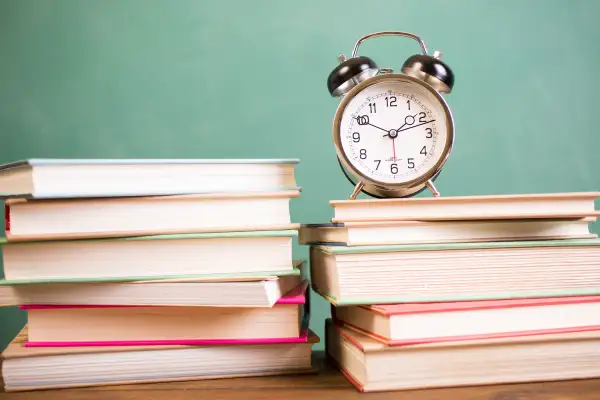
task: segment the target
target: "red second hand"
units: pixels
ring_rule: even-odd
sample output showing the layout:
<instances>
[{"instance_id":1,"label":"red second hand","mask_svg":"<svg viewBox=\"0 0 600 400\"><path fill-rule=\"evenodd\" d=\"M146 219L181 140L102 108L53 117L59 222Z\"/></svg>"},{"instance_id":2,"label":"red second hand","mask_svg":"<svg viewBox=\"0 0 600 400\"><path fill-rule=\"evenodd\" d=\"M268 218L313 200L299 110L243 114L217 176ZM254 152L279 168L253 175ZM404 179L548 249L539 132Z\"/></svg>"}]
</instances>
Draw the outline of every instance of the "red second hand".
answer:
<instances>
[{"instance_id":1,"label":"red second hand","mask_svg":"<svg viewBox=\"0 0 600 400\"><path fill-rule=\"evenodd\" d=\"M393 162L397 161L396 160L395 143L395 138L392 139L393 153Z\"/></svg>"}]
</instances>

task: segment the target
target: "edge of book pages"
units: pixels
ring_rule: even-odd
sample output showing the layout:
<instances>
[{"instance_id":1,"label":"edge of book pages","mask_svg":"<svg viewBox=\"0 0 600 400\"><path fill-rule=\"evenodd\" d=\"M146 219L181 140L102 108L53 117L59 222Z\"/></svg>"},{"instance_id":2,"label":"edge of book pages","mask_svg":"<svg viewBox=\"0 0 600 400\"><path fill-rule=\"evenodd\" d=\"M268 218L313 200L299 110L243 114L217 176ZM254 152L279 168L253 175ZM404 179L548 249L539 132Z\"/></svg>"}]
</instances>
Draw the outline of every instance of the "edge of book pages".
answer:
<instances>
[{"instance_id":1,"label":"edge of book pages","mask_svg":"<svg viewBox=\"0 0 600 400\"><path fill-rule=\"evenodd\" d=\"M380 297L363 298L352 300L344 300L340 301L336 298L319 290L315 285L311 283L312 289L331 304L335 306L352 306L382 304L401 303L438 302L470 301L485 300L502 300L520 298L537 298L567 296L579 296L600 295L600 286L596 289L574 289L538 291L530 291L508 292L499 293L495 292L491 294L485 292L459 296L403 296L379 298Z\"/></svg>"},{"instance_id":2,"label":"edge of book pages","mask_svg":"<svg viewBox=\"0 0 600 400\"><path fill-rule=\"evenodd\" d=\"M357 390L364 392L365 388L346 370L339 363L330 353L328 345L329 341L330 329L335 330L337 334L341 336L359 350L365 353L389 351L394 352L426 350L435 348L468 347L479 347L492 346L496 345L509 347L516 344L548 342L592 340L596 341L600 340L600 330L593 331L549 334L545 335L529 336L506 338L480 339L476 340L452 342L415 344L394 347L386 345L366 336L356 333L340 327L330 318L325 320L325 328L324 332L325 340L325 354L329 363L339 369L340 371ZM373 390L371 392L382 391L387 391L387 389ZM362 345L359 340L363 342Z\"/></svg>"},{"instance_id":3,"label":"edge of book pages","mask_svg":"<svg viewBox=\"0 0 600 400\"><path fill-rule=\"evenodd\" d=\"M123 238L148 237L182 235L215 233L240 232L287 231L293 230L297 231L301 228L299 223L292 223L282 225L270 225L236 226L214 227L195 229L192 231L163 229L159 231L125 231L103 232L87 232L68 234L28 235L13 235L9 232L5 232L5 237L0 239L0 245L23 243L68 241L105 239L114 241Z\"/></svg>"},{"instance_id":4,"label":"edge of book pages","mask_svg":"<svg viewBox=\"0 0 600 400\"><path fill-rule=\"evenodd\" d=\"M70 159L62 158L27 158L3 164L0 164L0 170L24 166L63 165L118 165L167 164L297 164L301 161L296 158L286 158L246 159L240 158L206 159L184 158L177 159L169 158L153 158L146 159L142 158L120 159L99 158L81 159L74 158Z\"/></svg>"},{"instance_id":5,"label":"edge of book pages","mask_svg":"<svg viewBox=\"0 0 600 400\"><path fill-rule=\"evenodd\" d=\"M0 286L21 285L46 284L68 284L75 283L79 284L92 283L144 283L151 282L155 283L166 282L214 282L225 281L232 282L249 281L272 280L280 276L295 275L302 275L302 269L306 260L293 260L293 266L291 270L274 271L264 272L230 273L198 275L170 275L148 276L113 277L91 278L72 278L38 279L0 280Z\"/></svg>"},{"instance_id":6,"label":"edge of book pages","mask_svg":"<svg viewBox=\"0 0 600 400\"><path fill-rule=\"evenodd\" d=\"M331 206L349 204L378 204L395 203L399 204L408 203L446 203L482 201L495 201L510 200L563 199L586 198L590 199L600 197L600 191L589 191L587 192L572 192L550 193L505 194L487 195L453 196L425 197L394 198L372 199L359 199L351 200L347 199L343 200L332 200L329 202Z\"/></svg>"},{"instance_id":7,"label":"edge of book pages","mask_svg":"<svg viewBox=\"0 0 600 400\"><path fill-rule=\"evenodd\" d=\"M260 346L260 344L222 344L192 345L178 344L162 345L136 346L78 346L70 347L66 346L56 347L24 347L28 340L28 326L26 323L23 327L0 355L0 360L4 359L59 355L82 354L117 352L127 352L157 350L164 350L185 349L201 347L230 346ZM296 343L287 343L290 344L320 343L320 338L310 328L306 328L306 340Z\"/></svg>"},{"instance_id":8,"label":"edge of book pages","mask_svg":"<svg viewBox=\"0 0 600 400\"><path fill-rule=\"evenodd\" d=\"M216 193L223 194L243 194L249 191L243 188L232 188L225 191L214 192L213 190L203 191L195 191L191 193L187 191L183 191L179 192L171 190L155 190L151 192L143 193L117 192L104 192L93 194L83 193L85 194L74 193L67 196L63 193L47 193L34 195L33 193L18 193L12 194L4 192L0 192L0 200L6 200L19 199L45 201L55 200L78 199L87 199L114 198L118 197L125 198L132 198L140 196L147 197L170 196L199 195L211 195ZM302 192L302 186L278 186L274 187L266 187L259 191L263 192L288 191L295 191ZM251 190L256 194L257 190Z\"/></svg>"},{"instance_id":9,"label":"edge of book pages","mask_svg":"<svg viewBox=\"0 0 600 400\"><path fill-rule=\"evenodd\" d=\"M71 243L76 242L88 242L92 241L97 242L147 241L160 240L207 239L221 239L244 238L287 237L293 237L298 235L298 231L294 229L288 230L266 230L258 231L254 230L242 231L231 231L213 232L193 233L167 234L136 236L112 238L103 237L98 238L61 239L55 240L52 242L67 242ZM9 241L5 236L0 239L0 246L20 245L24 245L36 243L46 243L49 241L21 241L17 242Z\"/></svg>"},{"instance_id":10,"label":"edge of book pages","mask_svg":"<svg viewBox=\"0 0 600 400\"><path fill-rule=\"evenodd\" d=\"M367 336L340 326L336 324L330 317L326 323L332 324L334 329L341 335L360 349L365 352L396 351L407 351L419 349L424 349L450 347L470 347L496 345L510 345L518 343L545 342L551 341L594 340L600 340L600 330L594 330L575 332L559 333L555 333L539 335L517 336L508 338L494 338L470 340L429 343L411 344L400 346L388 346L378 341ZM364 341L361 345L360 341Z\"/></svg>"},{"instance_id":11,"label":"edge of book pages","mask_svg":"<svg viewBox=\"0 0 600 400\"><path fill-rule=\"evenodd\" d=\"M300 223L300 229L315 228L334 228L338 229L351 228L374 227L395 227L455 225L470 225L477 223L487 225L493 223L505 222L510 223L519 223L538 222L541 218L533 218L529 219L520 217L516 220L512 218L498 219L491 221L485 219L477 220L466 219L462 218L440 221L418 220L395 220L391 219L379 220L371 220L333 221L317 223ZM560 222L576 221L585 222L593 222L597 221L597 216L587 215L580 217L550 218L546 218L547 221Z\"/></svg>"},{"instance_id":12,"label":"edge of book pages","mask_svg":"<svg viewBox=\"0 0 600 400\"><path fill-rule=\"evenodd\" d=\"M289 292L293 295L281 303L283 305L289 304L300 305L304 305L300 323L300 331L298 336L288 337L274 337L231 339L188 339L166 340L140 340L92 341L88 342L82 341L67 341L63 342L57 341L52 342L48 341L44 341L36 342L26 341L22 343L23 347L66 347L97 346L103 347L112 346L149 346L172 345L214 346L217 345L242 345L253 344L257 345L270 344L299 343L309 343L310 335L311 299L308 280L305 280ZM70 308L119 308L122 306L90 306L86 305L82 306L49 306L44 305L40 306L26 307L21 306L20 309L47 309ZM137 308L148 308L156 306L133 306ZM294 302L300 300L302 302Z\"/></svg>"},{"instance_id":13,"label":"edge of book pages","mask_svg":"<svg viewBox=\"0 0 600 400\"><path fill-rule=\"evenodd\" d=\"M224 199L267 198L295 198L299 197L301 191L297 188L281 188L283 189L268 191L242 191L220 192L193 193L189 194L172 194L125 197L108 197L64 198L30 199L28 198L11 198L5 202L10 205L14 204L31 202L48 204L57 203L75 203L98 202L123 202L132 203L168 200L205 200Z\"/></svg>"},{"instance_id":14,"label":"edge of book pages","mask_svg":"<svg viewBox=\"0 0 600 400\"><path fill-rule=\"evenodd\" d=\"M282 370L267 370L259 372L215 375L194 375L183 377L157 378L150 379L128 380L99 381L66 384L19 386L6 386L0 374L0 384L6 392L31 391L31 390L107 386L137 384L159 383L237 378L291 375L317 373L319 369L319 362L313 358L309 368ZM130 346L120 347L54 347L36 348L22 347L27 339L27 328L26 324L0 356L0 370L4 360L21 358L93 353L120 352L155 350L172 350L199 347L189 345L145 346L134 348ZM309 328L306 342L295 344L308 344L313 345L320 342L320 338ZM258 346L253 344L243 346Z\"/></svg>"},{"instance_id":15,"label":"edge of book pages","mask_svg":"<svg viewBox=\"0 0 600 400\"><path fill-rule=\"evenodd\" d=\"M529 219L533 220L538 219L578 219L588 217L600 217L600 211L588 211L590 212L572 213L565 213L561 212L549 213L522 213L498 214L494 215L486 214L461 215L458 217L450 214L446 215L411 214L404 217L391 218L385 217L377 218L370 218L366 220L361 218L357 219L349 218L338 218L334 217L330 220L335 223L344 222L362 222L371 221L375 222L386 221L409 221L413 220L420 221L445 221L492 220Z\"/></svg>"},{"instance_id":16,"label":"edge of book pages","mask_svg":"<svg viewBox=\"0 0 600 400\"><path fill-rule=\"evenodd\" d=\"M192 375L186 377L145 379L133 380L96 381L87 383L55 385L27 386L4 386L5 392L18 392L38 390L63 389L98 387L100 386L105 387L119 385L133 385L163 383L197 381L223 379L262 377L308 374L314 374L319 372L319 366L316 360L313 360L311 367L304 369L276 370L267 370L260 372L217 375ZM2 363L2 359L0 359L0 367ZM2 380L0 376L0 384L2 384Z\"/></svg>"},{"instance_id":17,"label":"edge of book pages","mask_svg":"<svg viewBox=\"0 0 600 400\"><path fill-rule=\"evenodd\" d=\"M390 318L388 317L419 314L437 314L486 310L538 307L543 306L596 303L600 302L600 296L596 295L589 296L544 297L532 298L514 298L497 300L497 299L463 302L419 303L374 304L370 305L361 305L356 307Z\"/></svg>"},{"instance_id":18,"label":"edge of book pages","mask_svg":"<svg viewBox=\"0 0 600 400\"><path fill-rule=\"evenodd\" d=\"M409 339L405 340L399 339L390 339L365 330L350 323L336 320L336 325L364 336L376 341L388 347L400 347L412 345L421 345L428 344L465 341L466 342L472 342L484 340L499 339L507 339L533 336L552 335L587 332L592 331L600 331L600 325L585 326L577 327L517 331L482 334L429 337L421 339Z\"/></svg>"},{"instance_id":19,"label":"edge of book pages","mask_svg":"<svg viewBox=\"0 0 600 400\"><path fill-rule=\"evenodd\" d=\"M16 306L21 310L46 310L69 309L86 309L109 308L137 308L141 309L156 308L164 308L177 307L179 306L163 305L140 305L118 304L78 304L75 303L71 304L22 304ZM296 286L281 296L273 305L303 305L307 303L309 294L309 283L308 279L304 279ZM231 306L231 308L239 308L235 306Z\"/></svg>"},{"instance_id":20,"label":"edge of book pages","mask_svg":"<svg viewBox=\"0 0 600 400\"><path fill-rule=\"evenodd\" d=\"M536 240L532 241L525 240L496 242L454 242L430 243L383 245L355 246L326 246L320 245L315 247L327 254L354 254L384 252L438 251L449 250L469 250L515 248L565 247L586 246L596 246L600 245L600 239L596 238L583 238L581 239Z\"/></svg>"}]
</instances>

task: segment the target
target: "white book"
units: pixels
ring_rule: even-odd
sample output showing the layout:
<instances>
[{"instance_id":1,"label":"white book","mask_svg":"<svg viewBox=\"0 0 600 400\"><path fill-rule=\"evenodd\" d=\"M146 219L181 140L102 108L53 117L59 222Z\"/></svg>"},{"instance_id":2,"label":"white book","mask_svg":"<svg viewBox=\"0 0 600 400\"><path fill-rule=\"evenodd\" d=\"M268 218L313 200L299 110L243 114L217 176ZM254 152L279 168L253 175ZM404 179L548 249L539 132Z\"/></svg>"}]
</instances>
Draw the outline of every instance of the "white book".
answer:
<instances>
[{"instance_id":1,"label":"white book","mask_svg":"<svg viewBox=\"0 0 600 400\"><path fill-rule=\"evenodd\" d=\"M291 189L297 189L293 167L300 161L296 159L29 159L0 165L0 194L4 197L58 198L81 197L107 197L211 193L217 192L268 191Z\"/></svg>"},{"instance_id":2,"label":"white book","mask_svg":"<svg viewBox=\"0 0 600 400\"><path fill-rule=\"evenodd\" d=\"M259 231L140 236L123 238L66 240L12 243L4 241L2 248L2 256L5 280L14 280L89 279L107 277L115 278L148 277L171 275L180 276L196 276L226 274L242 274L288 271L294 270L292 255L292 242L297 233L294 229L284 231Z\"/></svg>"},{"instance_id":3,"label":"white book","mask_svg":"<svg viewBox=\"0 0 600 400\"><path fill-rule=\"evenodd\" d=\"M596 221L596 217L577 219L489 220L439 221L390 221L311 224L301 225L299 232L299 243L309 245L323 244L328 245L359 246L397 244L492 241L591 238L596 238L597 234L590 232L590 223Z\"/></svg>"},{"instance_id":4,"label":"white book","mask_svg":"<svg viewBox=\"0 0 600 400\"><path fill-rule=\"evenodd\" d=\"M65 347L24 347L28 335L26 326L21 333L12 341L3 353L2 375L5 391L10 392L49 389L179 381L186 381L232 377L264 376L314 372L311 353L313 345L319 342L319 337L309 331L307 342L225 345L113 346Z\"/></svg>"},{"instance_id":5,"label":"white book","mask_svg":"<svg viewBox=\"0 0 600 400\"><path fill-rule=\"evenodd\" d=\"M5 228L6 236L9 241L80 238L138 236L143 235L185 233L261 230L277 230L298 229L300 224L292 224L290 216L290 200L299 196L299 190L288 191L160 196L102 198L52 199L35 200L27 199L8 199L5 204Z\"/></svg>"},{"instance_id":6,"label":"white book","mask_svg":"<svg viewBox=\"0 0 600 400\"><path fill-rule=\"evenodd\" d=\"M241 307L271 307L286 293L298 285L303 278L299 269L288 275L272 276L250 276L240 277L233 275L210 279L167 279L148 281L108 281L104 282L84 281L70 282L66 280L62 282L41 282L31 281L27 283L12 284L11 281L0 281L0 306L77 304L82 305L119 305L142 306L146 305L167 306ZM295 261L299 267L301 262Z\"/></svg>"},{"instance_id":7,"label":"white book","mask_svg":"<svg viewBox=\"0 0 600 400\"><path fill-rule=\"evenodd\" d=\"M311 282L314 290L336 305L386 304L408 302L435 302L577 295L600 294L600 239L571 239L528 241L447 243L372 246L310 246Z\"/></svg>"},{"instance_id":8,"label":"white book","mask_svg":"<svg viewBox=\"0 0 600 400\"><path fill-rule=\"evenodd\" d=\"M456 341L398 346L389 346L351 330L334 325L330 319L326 321L326 348L329 355L352 384L361 392L372 392L451 387L583 379L600 377L600 331L594 331L526 336L509 338Z\"/></svg>"},{"instance_id":9,"label":"white book","mask_svg":"<svg viewBox=\"0 0 600 400\"><path fill-rule=\"evenodd\" d=\"M600 215L595 209L595 200L600 196L600 192L577 192L569 193L516 194L502 195L421 197L403 198L368 199L329 201L334 213L333 222L410 220L470 220L554 218L581 218Z\"/></svg>"}]
</instances>

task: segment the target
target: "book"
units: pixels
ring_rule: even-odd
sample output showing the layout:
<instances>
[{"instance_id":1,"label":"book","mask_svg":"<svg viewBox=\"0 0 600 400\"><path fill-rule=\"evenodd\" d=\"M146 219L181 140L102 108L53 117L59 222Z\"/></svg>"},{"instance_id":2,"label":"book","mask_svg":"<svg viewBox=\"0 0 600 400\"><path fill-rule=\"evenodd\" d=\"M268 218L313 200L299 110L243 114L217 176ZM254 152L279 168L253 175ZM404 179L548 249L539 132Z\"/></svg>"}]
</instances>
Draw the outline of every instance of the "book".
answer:
<instances>
[{"instance_id":1,"label":"book","mask_svg":"<svg viewBox=\"0 0 600 400\"><path fill-rule=\"evenodd\" d=\"M326 352L331 361L338 366L347 379L361 392L374 392L451 387L595 378L600 376L600 331L594 331L527 336L508 338L419 344L400 346L389 346L356 332L334 324L328 318L325 329Z\"/></svg>"},{"instance_id":2,"label":"book","mask_svg":"<svg viewBox=\"0 0 600 400\"><path fill-rule=\"evenodd\" d=\"M210 193L221 192L263 191L299 189L295 180L294 169L299 160L295 159L27 159L0 165L0 198L20 197L31 198L114 197Z\"/></svg>"},{"instance_id":3,"label":"book","mask_svg":"<svg viewBox=\"0 0 600 400\"><path fill-rule=\"evenodd\" d=\"M1 242L5 280L51 279L55 278L70 279L87 279L103 277L116 277L170 275L197 275L210 274L271 272L293 270L292 241L297 234L296 230L285 231L254 231L142 236L120 238L67 240L26 242Z\"/></svg>"},{"instance_id":4,"label":"book","mask_svg":"<svg viewBox=\"0 0 600 400\"><path fill-rule=\"evenodd\" d=\"M304 260L294 260L294 270L281 274L247 275L227 274L199 277L157 277L153 280L137 280L133 277L128 277L132 281L84 280L72 281L67 279L53 282L37 281L21 281L13 283L15 281L0 280L0 306L43 304L48 305L76 304L85 305L146 305L236 307L271 307L285 294L301 283L304 273Z\"/></svg>"},{"instance_id":5,"label":"book","mask_svg":"<svg viewBox=\"0 0 600 400\"><path fill-rule=\"evenodd\" d=\"M600 192L577 192L573 193L516 194L504 195L420 197L404 198L372 199L342 200L329 201L334 213L333 222L411 220L433 221L440 220L465 220L522 219L581 218L599 216L600 212L595 210L595 200L600 196Z\"/></svg>"},{"instance_id":6,"label":"book","mask_svg":"<svg viewBox=\"0 0 600 400\"><path fill-rule=\"evenodd\" d=\"M306 340L309 311L307 296L308 281L304 281L290 292L278 300L273 307L184 307L162 306L127 306L37 305L20 306L20 310L27 310L29 339L25 346L88 346L185 344L268 343L294 342Z\"/></svg>"},{"instance_id":7,"label":"book","mask_svg":"<svg viewBox=\"0 0 600 400\"><path fill-rule=\"evenodd\" d=\"M214 345L124 346L101 347L97 346L81 347L25 347L28 338L27 325L9 345L2 355L3 360L2 371L5 390L9 392L77 387L92 387L104 385L116 385L241 377L307 373L317 372L312 363L311 352L314 344L320 341L319 337L309 330L307 340L299 343Z\"/></svg>"},{"instance_id":8,"label":"book","mask_svg":"<svg viewBox=\"0 0 600 400\"><path fill-rule=\"evenodd\" d=\"M298 240L300 244L311 245L367 246L372 245L426 243L493 241L536 240L586 238L597 238L597 234L590 232L590 223L595 222L595 217L569 219L500 220L430 221L393 221L304 224L300 226Z\"/></svg>"},{"instance_id":9,"label":"book","mask_svg":"<svg viewBox=\"0 0 600 400\"><path fill-rule=\"evenodd\" d=\"M341 246L311 246L309 251L312 288L334 305L354 305L482 300L535 297L550 297L600 294L600 239L567 239L561 240L497 242L426 244L345 247Z\"/></svg>"},{"instance_id":10,"label":"book","mask_svg":"<svg viewBox=\"0 0 600 400\"><path fill-rule=\"evenodd\" d=\"M600 296L572 296L566 297L517 299L431 303L405 303L395 304L333 307L332 313L335 321L347 327L390 346L425 343L493 338L600 330Z\"/></svg>"},{"instance_id":11,"label":"book","mask_svg":"<svg viewBox=\"0 0 600 400\"><path fill-rule=\"evenodd\" d=\"M51 199L34 199L12 198L5 201L5 234L9 241L21 241L133 236L145 236L161 234L269 230L281 230L298 229L300 224L292 224L290 218L290 200L299 196L299 190L290 191L225 193L186 195L101 198Z\"/></svg>"}]
</instances>

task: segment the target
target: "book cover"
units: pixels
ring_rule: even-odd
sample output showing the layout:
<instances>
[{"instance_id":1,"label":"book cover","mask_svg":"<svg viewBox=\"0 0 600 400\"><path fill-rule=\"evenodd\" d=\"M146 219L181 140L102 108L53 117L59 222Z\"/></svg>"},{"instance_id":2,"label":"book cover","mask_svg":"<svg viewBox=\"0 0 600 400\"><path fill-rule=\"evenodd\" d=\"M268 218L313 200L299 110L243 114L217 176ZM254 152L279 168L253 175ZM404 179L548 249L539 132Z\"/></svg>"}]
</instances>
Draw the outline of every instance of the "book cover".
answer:
<instances>
[{"instance_id":1,"label":"book cover","mask_svg":"<svg viewBox=\"0 0 600 400\"><path fill-rule=\"evenodd\" d=\"M526 241L486 242L458 242L410 244L386 245L356 246L315 246L323 252L327 254L350 254L373 253L409 252L426 251L467 250L518 248L562 247L588 246L590 247L600 245L600 238L591 238L589 239L564 239L548 240Z\"/></svg>"},{"instance_id":2,"label":"book cover","mask_svg":"<svg viewBox=\"0 0 600 400\"><path fill-rule=\"evenodd\" d=\"M306 343L309 336L309 325L311 312L310 299L310 294L308 281L304 281L299 285L287 294L285 299L279 299L276 304L293 304L304 305L301 323L300 335L297 337L276 337L244 339L213 339L191 340L144 340L122 341L79 341L75 342L71 341L59 342L36 342L28 341L23 344L24 347L77 347L84 346L88 347L123 346L151 346L174 345L236 345L259 344L294 343ZM116 306L58 305L30 305L19 307L23 310L38 309L70 308L127 307L125 306ZM137 308L148 307L150 306L133 306Z\"/></svg>"}]
</instances>

